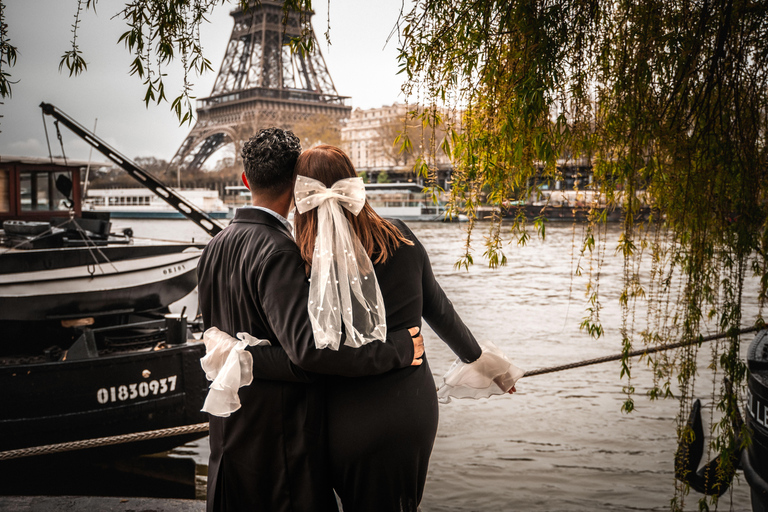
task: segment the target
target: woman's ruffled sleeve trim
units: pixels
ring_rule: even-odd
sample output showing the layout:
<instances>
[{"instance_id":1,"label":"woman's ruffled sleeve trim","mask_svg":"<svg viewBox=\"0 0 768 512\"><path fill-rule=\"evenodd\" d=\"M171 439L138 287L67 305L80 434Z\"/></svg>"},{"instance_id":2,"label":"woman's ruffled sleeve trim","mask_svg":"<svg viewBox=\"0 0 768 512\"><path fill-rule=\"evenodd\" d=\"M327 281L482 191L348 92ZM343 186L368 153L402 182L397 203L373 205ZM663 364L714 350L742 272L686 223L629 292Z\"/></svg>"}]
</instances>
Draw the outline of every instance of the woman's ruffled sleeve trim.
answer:
<instances>
[{"instance_id":1,"label":"woman's ruffled sleeve trim","mask_svg":"<svg viewBox=\"0 0 768 512\"><path fill-rule=\"evenodd\" d=\"M524 371L513 364L497 346L490 342L481 343L482 353L477 360L471 363L463 363L460 359L456 360L445 376L443 385L438 389L438 398L445 402L450 401L450 398L485 398L495 395L507 393L524 374Z\"/></svg>"},{"instance_id":2,"label":"woman's ruffled sleeve trim","mask_svg":"<svg viewBox=\"0 0 768 512\"><path fill-rule=\"evenodd\" d=\"M256 338L247 333L237 333L237 339L221 331L215 326L205 331L203 338L206 348L206 354L201 360L201 365L206 374L207 379L212 381L202 411L221 417L227 417L241 407L238 391L240 387L251 384L253 377L253 362L252 355L245 349L249 346L270 345L269 341Z\"/></svg>"}]
</instances>

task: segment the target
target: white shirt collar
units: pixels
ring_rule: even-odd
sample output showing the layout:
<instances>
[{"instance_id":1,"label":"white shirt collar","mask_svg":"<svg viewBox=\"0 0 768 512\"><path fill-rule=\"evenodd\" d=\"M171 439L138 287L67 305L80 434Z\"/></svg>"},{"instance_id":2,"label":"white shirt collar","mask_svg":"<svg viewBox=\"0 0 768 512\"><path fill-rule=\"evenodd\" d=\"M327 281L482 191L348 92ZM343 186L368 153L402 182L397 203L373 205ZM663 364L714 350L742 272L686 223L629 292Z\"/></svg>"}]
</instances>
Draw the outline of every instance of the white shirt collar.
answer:
<instances>
[{"instance_id":1,"label":"white shirt collar","mask_svg":"<svg viewBox=\"0 0 768 512\"><path fill-rule=\"evenodd\" d=\"M268 208L260 206L248 205L240 207L243 208L257 209L268 213L272 215L284 225L288 231L288 232L292 234L293 228L289 221L282 216L276 212Z\"/></svg>"}]
</instances>

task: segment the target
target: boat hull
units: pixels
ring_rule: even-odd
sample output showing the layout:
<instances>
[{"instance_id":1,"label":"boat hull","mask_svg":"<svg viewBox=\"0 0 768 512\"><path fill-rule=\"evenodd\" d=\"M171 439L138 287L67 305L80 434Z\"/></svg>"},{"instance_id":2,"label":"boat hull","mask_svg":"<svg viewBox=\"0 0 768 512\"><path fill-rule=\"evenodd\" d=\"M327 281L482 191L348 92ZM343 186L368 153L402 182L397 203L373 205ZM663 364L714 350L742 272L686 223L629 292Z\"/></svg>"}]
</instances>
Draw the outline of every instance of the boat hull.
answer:
<instances>
[{"instance_id":1,"label":"boat hull","mask_svg":"<svg viewBox=\"0 0 768 512\"><path fill-rule=\"evenodd\" d=\"M0 422L0 451L91 439L207 422L207 414L200 412L208 386L199 361L206 351L203 343L186 343L158 350L135 351L83 360L0 366L0 384L7 391L0 396L0 407L3 412ZM206 434L202 433L170 437L145 443L141 450L135 442L123 447L132 453L150 453L165 450Z\"/></svg>"},{"instance_id":2,"label":"boat hull","mask_svg":"<svg viewBox=\"0 0 768 512\"><path fill-rule=\"evenodd\" d=\"M201 252L200 246L186 245L161 245L157 246L133 246L94 248L72 248L7 252L0 255L0 320L29 321L74 318L107 314L147 311L164 307L182 298L192 291L196 285L196 270Z\"/></svg>"},{"instance_id":3,"label":"boat hull","mask_svg":"<svg viewBox=\"0 0 768 512\"><path fill-rule=\"evenodd\" d=\"M755 339L750 345L747 357L747 362L749 370L746 415L746 424L751 431L751 442L747 448L742 454L742 462L745 478L750 486L753 512L768 512L768 329L759 332Z\"/></svg>"}]
</instances>

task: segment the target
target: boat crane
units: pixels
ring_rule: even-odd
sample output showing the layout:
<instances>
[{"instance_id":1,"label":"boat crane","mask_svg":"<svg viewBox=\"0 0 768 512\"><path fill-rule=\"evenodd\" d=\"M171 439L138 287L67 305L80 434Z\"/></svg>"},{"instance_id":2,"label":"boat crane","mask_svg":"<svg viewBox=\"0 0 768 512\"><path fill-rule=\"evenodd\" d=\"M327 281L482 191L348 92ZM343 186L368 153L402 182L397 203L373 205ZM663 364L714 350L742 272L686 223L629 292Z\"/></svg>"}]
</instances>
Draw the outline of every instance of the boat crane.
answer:
<instances>
[{"instance_id":1,"label":"boat crane","mask_svg":"<svg viewBox=\"0 0 768 512\"><path fill-rule=\"evenodd\" d=\"M204 212L168 187L155 177L121 154L65 113L50 103L41 102L40 106L44 114L52 116L124 170L143 186L151 190L170 205L196 224L213 237L224 228Z\"/></svg>"}]
</instances>

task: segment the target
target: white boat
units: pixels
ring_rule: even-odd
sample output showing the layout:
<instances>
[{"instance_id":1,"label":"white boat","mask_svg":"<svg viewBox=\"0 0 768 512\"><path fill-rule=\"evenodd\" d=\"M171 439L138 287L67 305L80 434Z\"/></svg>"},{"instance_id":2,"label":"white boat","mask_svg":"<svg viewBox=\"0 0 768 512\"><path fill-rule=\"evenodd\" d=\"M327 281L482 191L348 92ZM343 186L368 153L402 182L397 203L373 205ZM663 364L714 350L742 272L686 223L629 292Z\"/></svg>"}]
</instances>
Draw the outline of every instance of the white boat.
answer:
<instances>
[{"instance_id":1,"label":"white boat","mask_svg":"<svg viewBox=\"0 0 768 512\"><path fill-rule=\"evenodd\" d=\"M413 183L377 183L365 185L367 201L380 216L387 218L394 218L406 221L437 221L466 220L465 216L460 216L456 219L447 218L447 211L442 203L435 204L429 196L423 192L423 186Z\"/></svg>"},{"instance_id":2,"label":"white boat","mask_svg":"<svg viewBox=\"0 0 768 512\"><path fill-rule=\"evenodd\" d=\"M201 409L208 386L198 360L206 353L203 344L192 341L186 315L170 315L169 305L192 292L197 285L196 268L204 245L134 239L129 228L113 233L108 212L83 211L80 174L89 163L52 158L0 157L0 377L0 385L5 391L0 398L0 451L12 450L202 424L207 420ZM213 236L223 227L50 104L42 104L43 112L56 118L141 182L176 205L189 219ZM165 437L86 450L92 460L163 451L203 436L203 430L186 430Z\"/></svg>"},{"instance_id":3,"label":"white boat","mask_svg":"<svg viewBox=\"0 0 768 512\"><path fill-rule=\"evenodd\" d=\"M452 220L467 221L466 215L459 215L457 219L446 218L446 209L442 203L435 204L423 191L423 186L413 183L392 183L380 184L365 184L367 202L381 217L399 219L405 221L448 221ZM227 193L236 193L241 204L250 204L250 192L245 186L226 186Z\"/></svg>"},{"instance_id":4,"label":"white boat","mask_svg":"<svg viewBox=\"0 0 768 512\"><path fill-rule=\"evenodd\" d=\"M202 246L190 244L156 243L141 245L135 242L129 245L110 245L99 247L65 247L34 249L3 249L0 257L3 267L0 277L0 320L35 321L153 310L164 307L186 296L196 284L196 267L202 251Z\"/></svg>"},{"instance_id":5,"label":"white boat","mask_svg":"<svg viewBox=\"0 0 768 512\"><path fill-rule=\"evenodd\" d=\"M227 198L227 202L230 206L234 206L235 208L244 206L251 205L251 193L249 189L243 185L237 185L235 186L225 186L225 193Z\"/></svg>"},{"instance_id":6,"label":"white boat","mask_svg":"<svg viewBox=\"0 0 768 512\"><path fill-rule=\"evenodd\" d=\"M89 189L88 194L83 204L83 210L88 210L100 212L109 212L112 218L161 218L165 219L176 218L181 219L185 218L179 211L167 203L150 189L144 188L114 188L110 189ZM218 191L205 189L172 189L178 194L212 218L227 218L229 211L220 198Z\"/></svg>"}]
</instances>

